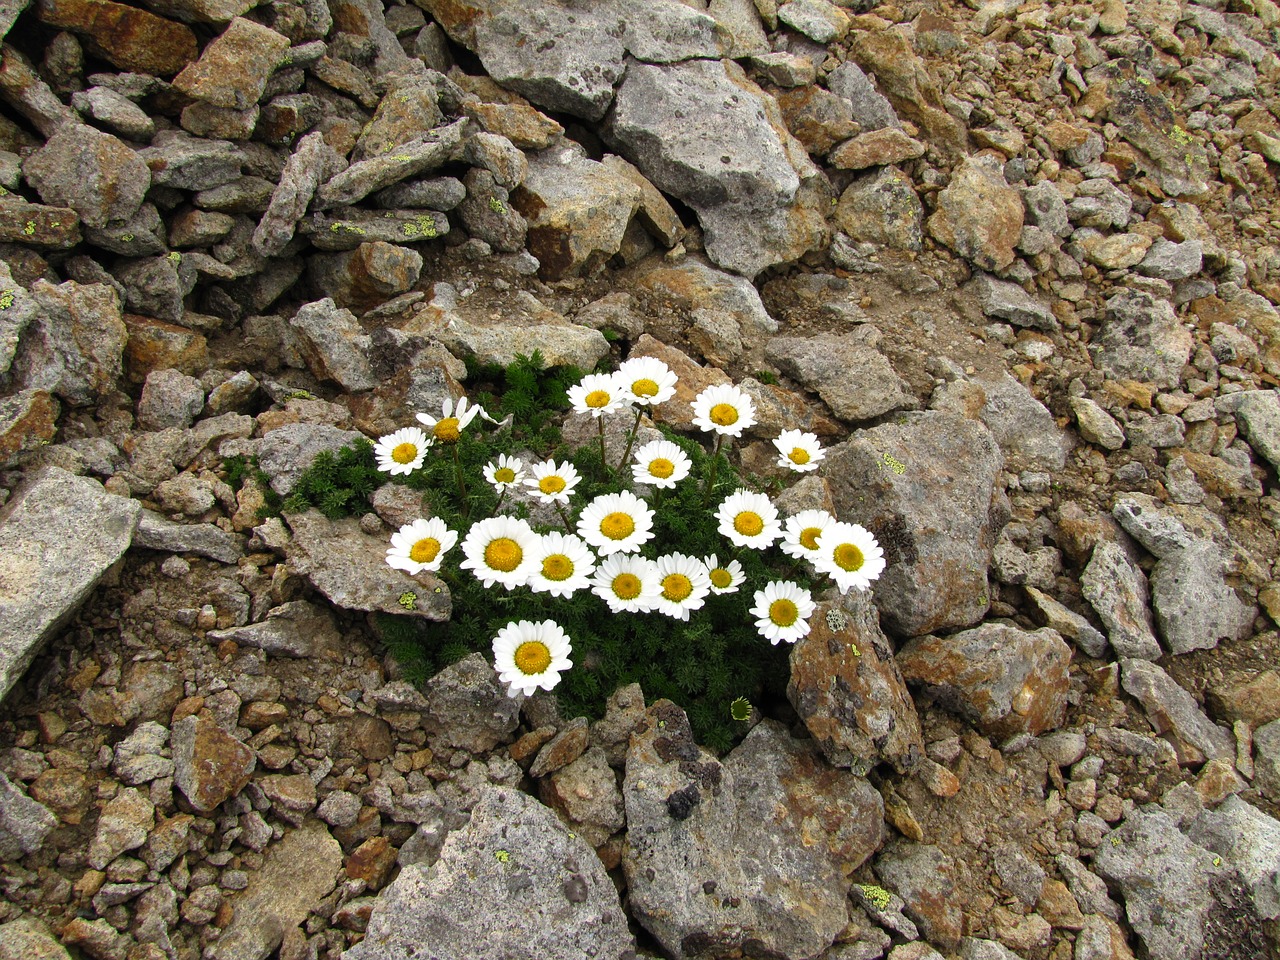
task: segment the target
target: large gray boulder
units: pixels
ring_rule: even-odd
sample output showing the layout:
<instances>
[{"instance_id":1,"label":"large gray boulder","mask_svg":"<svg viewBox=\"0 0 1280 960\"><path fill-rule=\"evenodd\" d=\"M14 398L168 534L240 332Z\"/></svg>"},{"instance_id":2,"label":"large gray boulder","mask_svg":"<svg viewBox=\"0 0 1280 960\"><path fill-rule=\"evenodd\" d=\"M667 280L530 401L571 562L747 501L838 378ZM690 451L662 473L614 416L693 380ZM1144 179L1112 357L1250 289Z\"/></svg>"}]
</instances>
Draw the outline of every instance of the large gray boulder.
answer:
<instances>
[{"instance_id":1,"label":"large gray boulder","mask_svg":"<svg viewBox=\"0 0 1280 960\"><path fill-rule=\"evenodd\" d=\"M1190 356L1193 340L1174 312L1172 304L1143 291L1123 290L1107 300L1102 324L1089 346L1094 364L1112 378L1150 382L1159 387L1172 389L1178 386L1183 368Z\"/></svg>"}]
</instances>

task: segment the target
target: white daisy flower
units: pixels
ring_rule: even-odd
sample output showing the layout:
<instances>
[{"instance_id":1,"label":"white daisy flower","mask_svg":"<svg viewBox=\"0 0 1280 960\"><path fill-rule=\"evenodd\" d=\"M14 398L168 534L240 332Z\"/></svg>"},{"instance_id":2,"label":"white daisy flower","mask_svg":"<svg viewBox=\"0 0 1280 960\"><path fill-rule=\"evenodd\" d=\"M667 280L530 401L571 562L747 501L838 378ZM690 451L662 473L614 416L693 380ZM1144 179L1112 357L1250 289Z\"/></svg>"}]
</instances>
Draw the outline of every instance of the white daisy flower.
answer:
<instances>
[{"instance_id":1,"label":"white daisy flower","mask_svg":"<svg viewBox=\"0 0 1280 960\"><path fill-rule=\"evenodd\" d=\"M438 570L446 553L457 543L458 534L447 527L441 519L433 517L429 519L419 519L401 527L391 538L391 547L387 550L386 563L393 568L412 574Z\"/></svg>"},{"instance_id":2,"label":"white daisy flower","mask_svg":"<svg viewBox=\"0 0 1280 960\"><path fill-rule=\"evenodd\" d=\"M817 469L819 462L825 458L825 454L815 434L794 430L788 430L772 441L779 452L777 464L797 472L809 472Z\"/></svg>"},{"instance_id":3,"label":"white daisy flower","mask_svg":"<svg viewBox=\"0 0 1280 960\"><path fill-rule=\"evenodd\" d=\"M788 556L798 559L813 559L817 554L817 536L836 522L835 518L825 511L814 509L799 512L785 521L781 549Z\"/></svg>"},{"instance_id":4,"label":"white daisy flower","mask_svg":"<svg viewBox=\"0 0 1280 960\"><path fill-rule=\"evenodd\" d=\"M724 594L737 592L739 587L745 580L745 573L739 561L733 560L720 564L717 554L713 554L704 560L710 582L710 589L713 594Z\"/></svg>"},{"instance_id":5,"label":"white daisy flower","mask_svg":"<svg viewBox=\"0 0 1280 960\"><path fill-rule=\"evenodd\" d=\"M431 430L434 439L446 444L457 443L463 430L470 424L477 414L483 415L486 420L492 421L478 404L468 405L468 399L464 396L457 400L456 409L452 398L446 398L442 404L442 416L437 418L429 414L421 413L417 414L417 419Z\"/></svg>"},{"instance_id":6,"label":"white daisy flower","mask_svg":"<svg viewBox=\"0 0 1280 960\"><path fill-rule=\"evenodd\" d=\"M692 423L704 431L739 438L744 430L755 423L754 403L749 396L736 385L713 385L705 389L694 398Z\"/></svg>"},{"instance_id":7,"label":"white daisy flower","mask_svg":"<svg viewBox=\"0 0 1280 960\"><path fill-rule=\"evenodd\" d=\"M524 478L523 462L518 459L501 453L497 461L492 461L484 467L483 472L484 478L499 492L505 491L508 487L521 483Z\"/></svg>"},{"instance_id":8,"label":"white daisy flower","mask_svg":"<svg viewBox=\"0 0 1280 960\"><path fill-rule=\"evenodd\" d=\"M831 577L842 594L847 594L850 588L868 589L872 581L878 578L885 568L883 552L872 534L860 525L837 521L817 536L817 550L812 560L817 570Z\"/></svg>"},{"instance_id":9,"label":"white daisy flower","mask_svg":"<svg viewBox=\"0 0 1280 960\"><path fill-rule=\"evenodd\" d=\"M691 611L701 608L711 589L711 583L706 567L697 558L677 553L659 557L656 561L660 592L655 602L655 610L674 618L687 621Z\"/></svg>"},{"instance_id":10,"label":"white daisy flower","mask_svg":"<svg viewBox=\"0 0 1280 960\"><path fill-rule=\"evenodd\" d=\"M775 645L781 641L793 643L810 633L808 619L814 611L815 606L809 591L790 581L775 581L767 584L765 588L755 593L751 614L757 617L756 625L762 636Z\"/></svg>"},{"instance_id":11,"label":"white daisy flower","mask_svg":"<svg viewBox=\"0 0 1280 960\"><path fill-rule=\"evenodd\" d=\"M433 441L418 427L405 427L379 439L374 449L378 469L389 472L392 476L399 475L407 475L422 466L427 449Z\"/></svg>"},{"instance_id":12,"label":"white daisy flower","mask_svg":"<svg viewBox=\"0 0 1280 960\"><path fill-rule=\"evenodd\" d=\"M621 364L616 373L619 385L626 395L629 402L641 406L660 404L674 396L677 376L664 362L654 357L636 357L628 360Z\"/></svg>"},{"instance_id":13,"label":"white daisy flower","mask_svg":"<svg viewBox=\"0 0 1280 960\"><path fill-rule=\"evenodd\" d=\"M661 591L656 565L652 561L637 554L614 553L600 562L596 569L592 584L592 591L607 603L611 612L646 612L652 609Z\"/></svg>"},{"instance_id":14,"label":"white daisy flower","mask_svg":"<svg viewBox=\"0 0 1280 960\"><path fill-rule=\"evenodd\" d=\"M550 690L559 682L560 674L573 666L569 656L572 651L571 641L561 627L552 620L545 620L539 623L523 620L508 624L499 630L492 643L495 666L500 680L508 685L508 696L513 697L520 693L531 694L537 689Z\"/></svg>"},{"instance_id":15,"label":"white daisy flower","mask_svg":"<svg viewBox=\"0 0 1280 960\"><path fill-rule=\"evenodd\" d=\"M718 530L736 546L763 550L773 544L782 533L777 510L764 494L739 489L724 500L716 514L719 525Z\"/></svg>"},{"instance_id":16,"label":"white daisy flower","mask_svg":"<svg viewBox=\"0 0 1280 960\"><path fill-rule=\"evenodd\" d=\"M496 516L478 522L471 527L461 545L466 558L460 564L461 568L471 570L486 588L498 583L508 589L524 585L534 568L534 554L539 538L526 521L508 516Z\"/></svg>"},{"instance_id":17,"label":"white daisy flower","mask_svg":"<svg viewBox=\"0 0 1280 960\"><path fill-rule=\"evenodd\" d=\"M528 585L534 592L546 592L555 597L567 598L578 590L590 585L590 578L596 567L595 558L585 542L575 535L558 532L551 532L543 535L533 552L534 569L529 578Z\"/></svg>"},{"instance_id":18,"label":"white daisy flower","mask_svg":"<svg viewBox=\"0 0 1280 960\"><path fill-rule=\"evenodd\" d=\"M594 419L627 405L628 399L622 390L614 374L597 374L585 375L579 384L569 388L567 395L575 412L589 413Z\"/></svg>"},{"instance_id":19,"label":"white daisy flower","mask_svg":"<svg viewBox=\"0 0 1280 960\"><path fill-rule=\"evenodd\" d=\"M582 510L577 526L577 533L603 556L619 552L627 553L638 552L643 544L653 537L653 511L630 490L598 496Z\"/></svg>"},{"instance_id":20,"label":"white daisy flower","mask_svg":"<svg viewBox=\"0 0 1280 960\"><path fill-rule=\"evenodd\" d=\"M632 469L635 482L661 488L673 488L675 484L689 475L691 468L691 461L678 445L668 440L655 440L646 444L636 451Z\"/></svg>"},{"instance_id":21,"label":"white daisy flower","mask_svg":"<svg viewBox=\"0 0 1280 960\"><path fill-rule=\"evenodd\" d=\"M553 459L530 467L531 476L523 480L524 485L530 488L535 497L545 502L568 503L569 496L581 479L575 468L568 460L558 465Z\"/></svg>"}]
</instances>

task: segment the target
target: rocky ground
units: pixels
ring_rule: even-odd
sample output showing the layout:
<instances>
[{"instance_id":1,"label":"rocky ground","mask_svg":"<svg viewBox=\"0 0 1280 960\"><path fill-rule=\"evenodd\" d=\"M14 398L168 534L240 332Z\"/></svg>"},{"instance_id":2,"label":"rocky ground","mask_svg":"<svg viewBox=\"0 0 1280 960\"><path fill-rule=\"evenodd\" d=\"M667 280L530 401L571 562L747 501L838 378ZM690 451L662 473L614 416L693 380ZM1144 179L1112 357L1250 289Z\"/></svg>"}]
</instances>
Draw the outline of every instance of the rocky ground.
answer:
<instances>
[{"instance_id":1,"label":"rocky ground","mask_svg":"<svg viewBox=\"0 0 1280 960\"><path fill-rule=\"evenodd\" d=\"M416 0L272 0L8 0L0 15L0 958L163 959L707 957L1088 960L1280 957L1280 499L1280 224L1275 177L1280 160L1280 10L1272 0L1097 0L1096 4L720 0ZM388 432L467 389L464 357L503 363L536 347L554 364L655 354L679 371L683 392L654 416L679 429L700 387L732 378L755 396L761 420L739 449L745 471L772 475L771 437L800 424L829 448L825 470L783 495L787 510L821 503L877 532L890 564L872 594L827 599L792 654L788 702L761 705L740 744L720 758L697 747L680 706L620 689L602 720L562 717L551 697L511 701L478 655L413 688L377 639L372 613L447 618L447 593L381 563L390 533L420 508L389 485L362 519L259 518L267 494L254 479L235 490L224 458L255 455L276 493L287 494L315 453Z\"/></svg>"}]
</instances>

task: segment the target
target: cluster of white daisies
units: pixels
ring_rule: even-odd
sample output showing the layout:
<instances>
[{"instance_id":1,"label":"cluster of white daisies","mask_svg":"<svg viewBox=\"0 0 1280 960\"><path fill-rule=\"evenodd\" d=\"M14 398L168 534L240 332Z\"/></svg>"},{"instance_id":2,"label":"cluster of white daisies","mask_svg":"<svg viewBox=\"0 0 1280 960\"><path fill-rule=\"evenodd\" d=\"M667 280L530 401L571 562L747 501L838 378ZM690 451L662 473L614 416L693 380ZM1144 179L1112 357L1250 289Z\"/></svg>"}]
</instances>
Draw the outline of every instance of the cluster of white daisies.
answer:
<instances>
[{"instance_id":1,"label":"cluster of white daisies","mask_svg":"<svg viewBox=\"0 0 1280 960\"><path fill-rule=\"evenodd\" d=\"M563 511L581 478L572 464L551 460L525 468L522 460L503 454L484 468L484 477L503 497L512 488L526 488L532 497L557 506L567 530L539 534L523 519L501 514L473 523L462 541L462 569L470 571L486 588L525 589L563 599L587 589L604 601L612 612L658 613L685 621L710 595L736 593L746 578L739 561L672 553L649 559L640 552L654 536L654 511L646 501L631 491L603 494L583 505L574 524ZM777 543L785 554L830 577L841 592L867 588L885 568L883 554L873 535L859 525L839 521L823 510L805 510L783 521L767 496L741 488L723 500L715 513L719 531L735 548L765 550ZM518 621L502 628L492 642L496 668L510 695L552 689L570 666L571 640L555 621ZM632 441L644 408L674 397L677 376L659 359L646 357L625 361L614 374L589 374L567 392L574 410L599 418L613 411L635 408ZM419 413L418 418L431 432L407 427L381 439L374 449L379 469L405 475L421 466L428 448L435 443L453 444L477 415L492 423L492 417L465 399L444 402L441 418ZM779 579L756 591L750 612L761 635L773 643L794 642L807 635L815 604L809 591L792 581ZM439 570L444 558L458 543L459 535L438 518L414 520L393 535L386 563L411 574ZM693 424L716 437L717 450L725 437L736 437L756 422L752 398L734 385L715 385L704 390L693 400ZM671 488L689 476L692 462L676 443L660 439L639 447L630 465L635 483L659 489ZM780 465L800 473L815 469L825 455L815 435L790 429L774 440Z\"/></svg>"}]
</instances>

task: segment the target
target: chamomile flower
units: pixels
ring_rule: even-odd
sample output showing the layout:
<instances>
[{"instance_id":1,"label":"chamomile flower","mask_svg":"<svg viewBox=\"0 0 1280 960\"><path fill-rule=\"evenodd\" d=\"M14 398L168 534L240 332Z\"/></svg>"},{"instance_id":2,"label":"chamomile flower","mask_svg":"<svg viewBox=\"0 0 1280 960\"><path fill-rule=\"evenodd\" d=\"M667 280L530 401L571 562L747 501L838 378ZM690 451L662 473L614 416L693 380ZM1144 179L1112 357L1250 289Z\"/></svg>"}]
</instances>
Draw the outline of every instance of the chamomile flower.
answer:
<instances>
[{"instance_id":1,"label":"chamomile flower","mask_svg":"<svg viewBox=\"0 0 1280 960\"><path fill-rule=\"evenodd\" d=\"M816 537L817 550L812 560L817 570L830 576L842 594L847 594L851 586L866 591L872 581L878 578L885 568L883 552L872 534L860 525L837 521Z\"/></svg>"},{"instance_id":2,"label":"chamomile flower","mask_svg":"<svg viewBox=\"0 0 1280 960\"><path fill-rule=\"evenodd\" d=\"M652 609L661 591L657 569L654 562L637 554L614 553L600 562L596 569L592 582L592 592L606 602L611 612L646 612Z\"/></svg>"},{"instance_id":3,"label":"chamomile flower","mask_svg":"<svg viewBox=\"0 0 1280 960\"><path fill-rule=\"evenodd\" d=\"M673 488L675 484L689 475L691 468L691 461L679 446L668 440L655 440L646 444L636 451L632 469L634 478L637 483L650 485L659 488Z\"/></svg>"},{"instance_id":4,"label":"chamomile flower","mask_svg":"<svg viewBox=\"0 0 1280 960\"><path fill-rule=\"evenodd\" d=\"M790 581L775 581L767 584L764 589L755 593L751 614L757 618L756 625L762 636L775 645L781 641L793 643L810 633L808 619L814 611L815 606L809 591Z\"/></svg>"},{"instance_id":5,"label":"chamomile flower","mask_svg":"<svg viewBox=\"0 0 1280 960\"><path fill-rule=\"evenodd\" d=\"M764 494L739 489L724 500L717 511L716 516L719 523L718 530L736 546L763 550L772 545L782 532L777 510Z\"/></svg>"},{"instance_id":6,"label":"chamomile flower","mask_svg":"<svg viewBox=\"0 0 1280 960\"><path fill-rule=\"evenodd\" d=\"M484 467L483 474L486 480L500 493L504 491L511 486L521 483L524 478L523 464L521 460L502 453L496 461L492 461Z\"/></svg>"},{"instance_id":7,"label":"chamomile flower","mask_svg":"<svg viewBox=\"0 0 1280 960\"><path fill-rule=\"evenodd\" d=\"M825 454L815 434L794 430L788 430L772 441L779 452L777 464L796 472L809 472L817 469L819 462L825 458Z\"/></svg>"},{"instance_id":8,"label":"chamomile flower","mask_svg":"<svg viewBox=\"0 0 1280 960\"><path fill-rule=\"evenodd\" d=\"M596 560L585 542L575 535L558 532L549 532L541 537L533 552L534 568L528 579L528 586L536 593L550 593L553 597L567 598L580 589L590 585L590 578L596 567Z\"/></svg>"},{"instance_id":9,"label":"chamomile flower","mask_svg":"<svg viewBox=\"0 0 1280 960\"><path fill-rule=\"evenodd\" d=\"M435 517L428 519L419 519L401 527L391 538L392 547L387 550L386 561L391 568L402 570L410 574L438 570L445 555L457 543L458 535L447 527L441 519Z\"/></svg>"},{"instance_id":10,"label":"chamomile flower","mask_svg":"<svg viewBox=\"0 0 1280 960\"><path fill-rule=\"evenodd\" d=\"M561 627L552 620L545 620L538 623L523 620L508 624L499 630L492 643L495 666L500 680L508 685L508 696L513 697L520 693L531 694L537 689L550 690L559 682L560 674L573 666L569 656L573 650L570 640Z\"/></svg>"},{"instance_id":11,"label":"chamomile flower","mask_svg":"<svg viewBox=\"0 0 1280 960\"><path fill-rule=\"evenodd\" d=\"M458 443L462 431L470 424L477 414L484 415L485 419L490 419L478 404L468 405L468 399L464 396L458 399L456 406L451 398L446 398L442 404L442 417L437 417L423 413L416 414L417 419L431 430L433 439L446 444Z\"/></svg>"},{"instance_id":12,"label":"chamomile flower","mask_svg":"<svg viewBox=\"0 0 1280 960\"><path fill-rule=\"evenodd\" d=\"M710 589L713 594L724 594L737 592L739 587L745 580L745 573L739 561L733 560L721 564L716 554L712 554L704 560L710 582Z\"/></svg>"},{"instance_id":13,"label":"chamomile flower","mask_svg":"<svg viewBox=\"0 0 1280 960\"><path fill-rule=\"evenodd\" d=\"M496 516L478 522L471 527L462 544L465 557L460 566L473 572L486 588L497 582L508 589L524 585L534 569L534 552L540 539L526 521L508 516Z\"/></svg>"},{"instance_id":14,"label":"chamomile flower","mask_svg":"<svg viewBox=\"0 0 1280 960\"><path fill-rule=\"evenodd\" d=\"M392 476L399 475L407 475L422 466L427 448L431 445L431 439L421 429L414 427L405 427L379 439L374 449L378 469L389 472Z\"/></svg>"},{"instance_id":15,"label":"chamomile flower","mask_svg":"<svg viewBox=\"0 0 1280 960\"><path fill-rule=\"evenodd\" d=\"M692 407L693 413L692 423L704 431L739 438L744 430L755 423L754 405L749 395L733 384L721 384L706 388L694 398Z\"/></svg>"},{"instance_id":16,"label":"chamomile flower","mask_svg":"<svg viewBox=\"0 0 1280 960\"><path fill-rule=\"evenodd\" d=\"M605 414L619 409L627 404L628 400L621 388L614 374L597 374L585 375L578 384L568 389L567 395L575 412L588 413L594 418L598 418Z\"/></svg>"},{"instance_id":17,"label":"chamomile flower","mask_svg":"<svg viewBox=\"0 0 1280 960\"><path fill-rule=\"evenodd\" d=\"M826 511L812 509L799 512L785 521L780 549L787 555L797 559L813 559L817 553L817 536L837 521Z\"/></svg>"},{"instance_id":18,"label":"chamomile flower","mask_svg":"<svg viewBox=\"0 0 1280 960\"><path fill-rule=\"evenodd\" d=\"M577 524L577 533L603 556L619 552L627 553L638 552L643 544L653 537L653 513L644 501L628 490L597 497L583 509Z\"/></svg>"},{"instance_id":19,"label":"chamomile flower","mask_svg":"<svg viewBox=\"0 0 1280 960\"><path fill-rule=\"evenodd\" d=\"M660 592L655 602L655 610L674 618L687 621L691 612L702 607L711 587L706 567L695 557L677 553L660 557L655 561L659 580Z\"/></svg>"},{"instance_id":20,"label":"chamomile flower","mask_svg":"<svg viewBox=\"0 0 1280 960\"><path fill-rule=\"evenodd\" d=\"M524 485L530 488L534 497L545 502L568 503L569 496L581 479L575 467L567 460L559 465L552 459L544 463L531 466L531 476L523 480Z\"/></svg>"},{"instance_id":21,"label":"chamomile flower","mask_svg":"<svg viewBox=\"0 0 1280 960\"><path fill-rule=\"evenodd\" d=\"M615 374L628 402L640 406L656 405L664 402L674 396L677 376L664 362L654 357L636 357L622 363Z\"/></svg>"}]
</instances>

